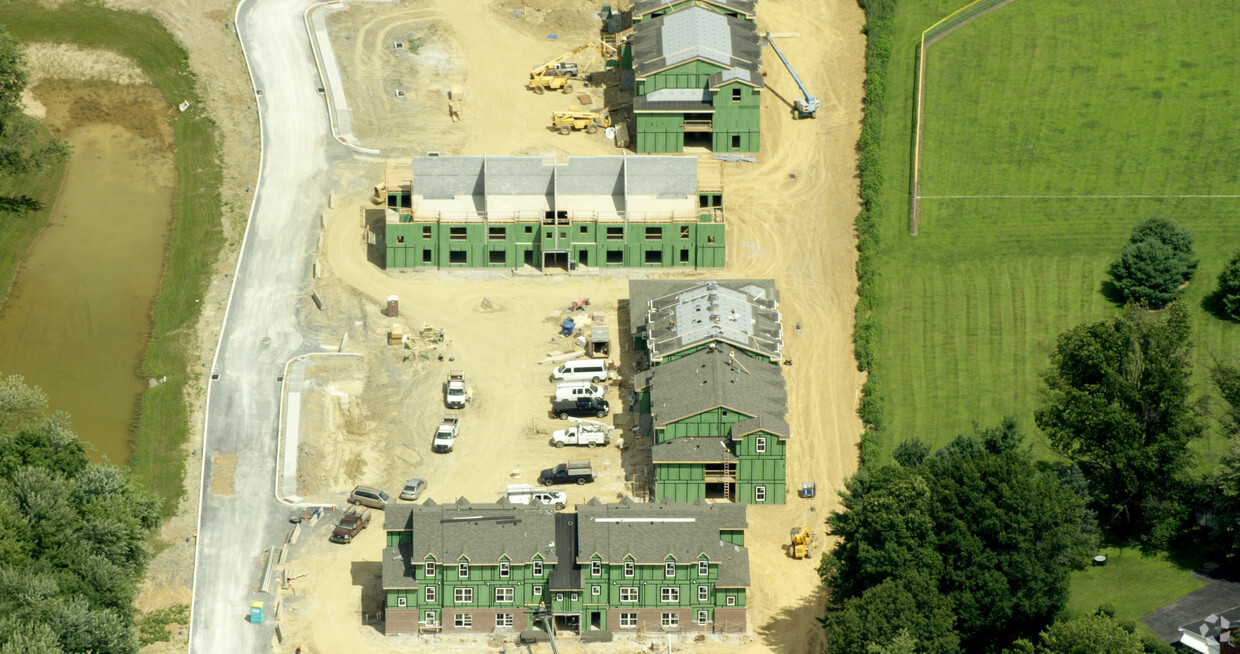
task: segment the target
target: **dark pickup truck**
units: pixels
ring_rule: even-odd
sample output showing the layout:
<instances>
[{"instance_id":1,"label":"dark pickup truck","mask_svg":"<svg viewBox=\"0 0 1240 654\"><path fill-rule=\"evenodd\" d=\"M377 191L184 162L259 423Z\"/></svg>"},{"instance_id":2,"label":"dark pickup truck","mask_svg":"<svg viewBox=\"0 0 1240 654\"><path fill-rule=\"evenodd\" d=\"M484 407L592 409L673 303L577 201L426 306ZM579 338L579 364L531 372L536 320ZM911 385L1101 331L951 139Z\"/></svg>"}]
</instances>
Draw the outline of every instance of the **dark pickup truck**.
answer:
<instances>
[{"instance_id":1,"label":"dark pickup truck","mask_svg":"<svg viewBox=\"0 0 1240 654\"><path fill-rule=\"evenodd\" d=\"M600 418L606 417L610 410L609 403L605 400L593 397L577 397L575 402L553 405L553 411L556 417L562 420L566 420L570 417L581 417L592 416Z\"/></svg>"},{"instance_id":2,"label":"dark pickup truck","mask_svg":"<svg viewBox=\"0 0 1240 654\"><path fill-rule=\"evenodd\" d=\"M540 483L544 485L575 483L579 485L594 481L595 476L589 461L571 461L559 464L553 468L549 468L542 471L539 478Z\"/></svg>"},{"instance_id":3,"label":"dark pickup truck","mask_svg":"<svg viewBox=\"0 0 1240 654\"><path fill-rule=\"evenodd\" d=\"M332 542L343 543L349 543L359 533L368 526L371 518L371 510L353 507L343 515L329 538Z\"/></svg>"}]
</instances>

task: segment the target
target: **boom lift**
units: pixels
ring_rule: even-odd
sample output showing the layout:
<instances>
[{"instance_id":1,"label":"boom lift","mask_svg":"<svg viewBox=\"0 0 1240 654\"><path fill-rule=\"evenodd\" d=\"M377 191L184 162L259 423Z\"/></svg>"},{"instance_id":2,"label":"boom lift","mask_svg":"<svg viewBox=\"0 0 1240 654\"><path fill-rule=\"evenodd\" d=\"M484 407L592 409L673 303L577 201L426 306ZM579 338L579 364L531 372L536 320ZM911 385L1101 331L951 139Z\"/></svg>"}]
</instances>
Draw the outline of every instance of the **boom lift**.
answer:
<instances>
[{"instance_id":1,"label":"boom lift","mask_svg":"<svg viewBox=\"0 0 1240 654\"><path fill-rule=\"evenodd\" d=\"M583 130L590 134L596 133L600 127L605 128L612 126L610 115L606 109L599 112L584 111L579 107L574 107L568 111L553 112L552 127L562 135L568 135L574 130Z\"/></svg>"},{"instance_id":2,"label":"boom lift","mask_svg":"<svg viewBox=\"0 0 1240 654\"><path fill-rule=\"evenodd\" d=\"M761 45L769 45L784 65L798 86L803 96L794 100L794 118L815 118L820 105L819 100L811 95L793 68L771 39L771 35L768 31L762 38Z\"/></svg>"}]
</instances>

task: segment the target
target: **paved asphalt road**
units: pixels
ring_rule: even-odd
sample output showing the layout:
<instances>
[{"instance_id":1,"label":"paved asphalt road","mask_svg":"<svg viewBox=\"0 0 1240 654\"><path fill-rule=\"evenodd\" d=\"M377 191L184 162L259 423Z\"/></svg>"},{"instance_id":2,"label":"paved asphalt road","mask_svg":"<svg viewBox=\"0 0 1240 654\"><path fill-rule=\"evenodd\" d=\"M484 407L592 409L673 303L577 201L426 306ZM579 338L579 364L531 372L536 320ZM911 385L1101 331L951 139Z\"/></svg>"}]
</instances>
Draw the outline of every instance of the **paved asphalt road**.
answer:
<instances>
[{"instance_id":1,"label":"paved asphalt road","mask_svg":"<svg viewBox=\"0 0 1240 654\"><path fill-rule=\"evenodd\" d=\"M332 137L302 14L313 0L242 0L236 21L258 97L262 131L262 163L247 232L213 371L219 377L209 385L204 452L206 472L202 491L189 651L206 654L238 654L270 651L274 628L272 619L261 625L249 624L249 608L252 601L266 601L270 616L272 597L256 592L263 570L259 560L265 549L282 543L291 526L286 519L293 511L276 500L273 492L281 386L276 382L289 358L321 348L297 324L296 311L307 299L312 254L319 230L319 216L327 199L330 161L350 156ZM233 495L210 493L215 454L237 455Z\"/></svg>"}]
</instances>

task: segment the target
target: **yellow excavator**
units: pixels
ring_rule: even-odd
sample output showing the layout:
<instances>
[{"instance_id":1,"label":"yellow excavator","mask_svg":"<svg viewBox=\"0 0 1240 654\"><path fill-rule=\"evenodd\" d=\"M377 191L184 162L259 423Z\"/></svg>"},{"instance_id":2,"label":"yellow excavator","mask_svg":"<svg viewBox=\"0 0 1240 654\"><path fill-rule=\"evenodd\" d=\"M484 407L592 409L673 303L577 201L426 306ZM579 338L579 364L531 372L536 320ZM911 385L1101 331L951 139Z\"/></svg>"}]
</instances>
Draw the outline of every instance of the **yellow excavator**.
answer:
<instances>
[{"instance_id":1,"label":"yellow excavator","mask_svg":"<svg viewBox=\"0 0 1240 654\"><path fill-rule=\"evenodd\" d=\"M790 536L791 544L789 550L793 559L802 559L811 557L816 544L816 539L815 534L806 527L796 527L791 530Z\"/></svg>"},{"instance_id":2,"label":"yellow excavator","mask_svg":"<svg viewBox=\"0 0 1240 654\"><path fill-rule=\"evenodd\" d=\"M599 112L584 111L579 107L573 107L568 111L553 112L552 119L552 127L562 135L568 135L574 130L583 130L588 134L594 134L601 128L607 128L612 126L611 118L609 113L606 109Z\"/></svg>"},{"instance_id":3,"label":"yellow excavator","mask_svg":"<svg viewBox=\"0 0 1240 654\"><path fill-rule=\"evenodd\" d=\"M608 61L618 60L619 54L615 46L598 41L583 45L532 69L527 87L537 94L543 94L548 90L558 90L565 94L571 93L573 89L571 79L577 76L579 68L576 63L566 60L589 48L594 48Z\"/></svg>"}]
</instances>

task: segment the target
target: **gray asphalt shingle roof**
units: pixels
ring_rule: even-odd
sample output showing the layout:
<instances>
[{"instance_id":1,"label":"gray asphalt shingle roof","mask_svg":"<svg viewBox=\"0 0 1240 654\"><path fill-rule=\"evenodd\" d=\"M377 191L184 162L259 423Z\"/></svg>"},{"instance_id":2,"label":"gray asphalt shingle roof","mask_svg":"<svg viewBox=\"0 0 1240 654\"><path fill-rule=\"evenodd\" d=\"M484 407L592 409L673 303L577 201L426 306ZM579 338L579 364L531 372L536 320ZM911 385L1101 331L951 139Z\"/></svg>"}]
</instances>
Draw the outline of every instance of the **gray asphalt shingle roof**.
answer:
<instances>
[{"instance_id":1,"label":"gray asphalt shingle roof","mask_svg":"<svg viewBox=\"0 0 1240 654\"><path fill-rule=\"evenodd\" d=\"M721 541L720 531L726 529L745 529L747 525L745 505L728 503L707 503L701 500L694 503L636 503L627 498L617 503L603 504L596 499L576 506L578 517L578 545L577 562L584 565L597 553L605 562L618 563L631 555L637 564L663 564L670 554L680 565L691 564L704 553L710 561L719 563L718 585L730 587L749 585L748 549Z\"/></svg>"},{"instance_id":2,"label":"gray asphalt shingle roof","mask_svg":"<svg viewBox=\"0 0 1240 654\"><path fill-rule=\"evenodd\" d=\"M635 74L639 79L697 58L715 63L726 69L743 68L757 72L761 58L759 39L753 23L719 14L706 8L695 6L637 24L631 39Z\"/></svg>"},{"instance_id":3,"label":"gray asphalt shingle roof","mask_svg":"<svg viewBox=\"0 0 1240 654\"><path fill-rule=\"evenodd\" d=\"M779 367L752 359L724 344L713 352L702 350L651 369L650 384L651 413L656 429L664 428L670 423L721 406L755 418L782 418L786 413L787 398L785 384Z\"/></svg>"},{"instance_id":4,"label":"gray asphalt shingle roof","mask_svg":"<svg viewBox=\"0 0 1240 654\"><path fill-rule=\"evenodd\" d=\"M748 434L758 431L762 431L786 438L790 435L790 429L786 421L781 417L768 414L732 424L730 431L730 439L739 440Z\"/></svg>"},{"instance_id":5,"label":"gray asphalt shingle roof","mask_svg":"<svg viewBox=\"0 0 1240 654\"><path fill-rule=\"evenodd\" d=\"M401 548L396 546L384 548L382 555L382 580L383 588L406 589L418 587L413 568L409 565L408 552L408 547Z\"/></svg>"},{"instance_id":6,"label":"gray asphalt shingle roof","mask_svg":"<svg viewBox=\"0 0 1240 654\"><path fill-rule=\"evenodd\" d=\"M739 460L724 445L723 438L709 437L682 437L656 444L652 446L652 463L656 464L669 463L734 463Z\"/></svg>"},{"instance_id":7,"label":"gray asphalt shingle roof","mask_svg":"<svg viewBox=\"0 0 1240 654\"><path fill-rule=\"evenodd\" d=\"M463 555L474 565L498 563L504 554L515 564L532 562L535 554L540 554L548 564L558 560L554 539L554 512L544 507L509 503L505 498L496 503L476 504L462 498L455 503L442 505L429 500L420 505L390 505L386 510L384 530L412 531L412 542L409 548L409 558L418 564L431 555L440 563L455 564Z\"/></svg>"},{"instance_id":8,"label":"gray asphalt shingle roof","mask_svg":"<svg viewBox=\"0 0 1240 654\"><path fill-rule=\"evenodd\" d=\"M717 89L721 86L735 80L740 80L752 86L760 88L764 87L764 78L759 74L754 73L747 69L743 68L733 68L725 71L718 72L710 76L708 83L708 89Z\"/></svg>"},{"instance_id":9,"label":"gray asphalt shingle roof","mask_svg":"<svg viewBox=\"0 0 1240 654\"><path fill-rule=\"evenodd\" d=\"M629 290L630 297L629 308L631 334L646 339L652 362L657 362L669 355L713 340L728 343L778 361L782 360L782 320L778 307L778 296L772 280L715 280L707 281L631 280Z\"/></svg>"}]
</instances>

